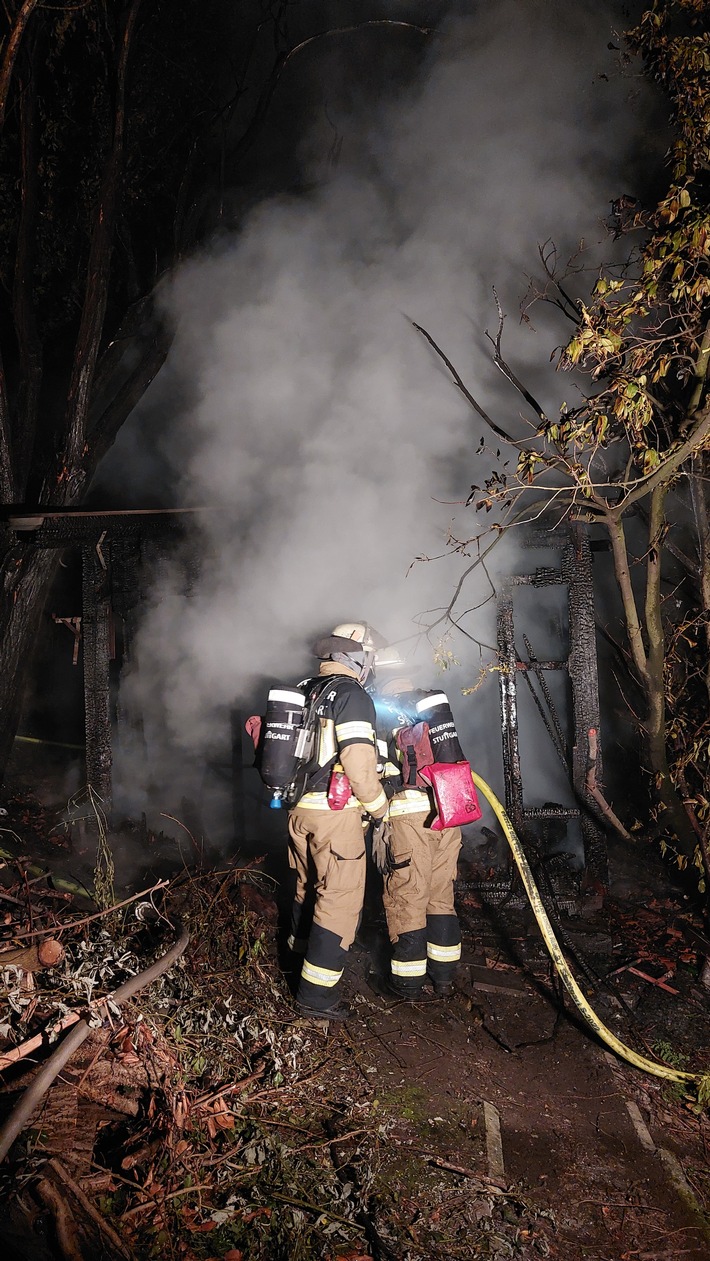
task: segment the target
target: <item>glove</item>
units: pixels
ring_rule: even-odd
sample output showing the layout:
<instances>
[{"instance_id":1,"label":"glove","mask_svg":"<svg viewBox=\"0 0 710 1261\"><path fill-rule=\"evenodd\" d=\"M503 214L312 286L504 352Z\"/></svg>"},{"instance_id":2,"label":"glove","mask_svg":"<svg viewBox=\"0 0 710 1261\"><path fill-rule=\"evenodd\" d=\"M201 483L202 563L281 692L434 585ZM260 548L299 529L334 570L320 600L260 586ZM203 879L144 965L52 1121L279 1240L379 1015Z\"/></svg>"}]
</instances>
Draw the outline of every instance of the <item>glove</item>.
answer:
<instances>
[{"instance_id":1,"label":"glove","mask_svg":"<svg viewBox=\"0 0 710 1261\"><path fill-rule=\"evenodd\" d=\"M379 873L384 876L388 875L394 868L394 861L391 846L391 826L388 819L384 818L374 822L372 834L372 855L373 861Z\"/></svg>"}]
</instances>

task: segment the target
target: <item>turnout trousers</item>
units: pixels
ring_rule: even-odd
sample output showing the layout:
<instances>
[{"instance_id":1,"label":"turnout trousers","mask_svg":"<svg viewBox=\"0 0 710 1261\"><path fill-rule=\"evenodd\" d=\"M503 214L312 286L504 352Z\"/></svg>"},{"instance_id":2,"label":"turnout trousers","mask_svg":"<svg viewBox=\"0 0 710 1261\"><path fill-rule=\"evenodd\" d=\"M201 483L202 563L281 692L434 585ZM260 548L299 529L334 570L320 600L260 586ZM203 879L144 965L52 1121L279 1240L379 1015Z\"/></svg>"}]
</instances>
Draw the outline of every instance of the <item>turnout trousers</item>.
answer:
<instances>
[{"instance_id":1,"label":"turnout trousers","mask_svg":"<svg viewBox=\"0 0 710 1261\"><path fill-rule=\"evenodd\" d=\"M296 889L292 912L290 945L293 950L305 952L296 1001L319 1010L326 1010L337 1002L346 956L356 934L362 910L365 890L366 854L360 809L347 808L341 811L301 809L297 806L289 813L289 861L296 874Z\"/></svg>"},{"instance_id":2,"label":"turnout trousers","mask_svg":"<svg viewBox=\"0 0 710 1261\"><path fill-rule=\"evenodd\" d=\"M424 821L432 815L430 811L390 816L392 854L395 868L385 879L383 897L389 935L392 943L391 978L396 988L413 993L421 988L428 976L436 989L444 987L452 981L461 953L461 935L454 904L454 883L462 837L459 827L436 832L424 826Z\"/></svg>"}]
</instances>

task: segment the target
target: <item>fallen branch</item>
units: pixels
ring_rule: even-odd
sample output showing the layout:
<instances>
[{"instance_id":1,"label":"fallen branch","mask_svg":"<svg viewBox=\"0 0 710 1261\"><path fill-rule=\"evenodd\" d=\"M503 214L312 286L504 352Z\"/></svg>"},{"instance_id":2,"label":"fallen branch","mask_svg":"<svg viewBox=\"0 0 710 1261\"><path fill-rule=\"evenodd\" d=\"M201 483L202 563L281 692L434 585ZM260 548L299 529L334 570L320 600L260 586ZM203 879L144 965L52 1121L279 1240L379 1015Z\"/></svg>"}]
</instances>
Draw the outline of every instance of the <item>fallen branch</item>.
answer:
<instances>
[{"instance_id":1,"label":"fallen branch","mask_svg":"<svg viewBox=\"0 0 710 1261\"><path fill-rule=\"evenodd\" d=\"M264 1060L253 1073L246 1077L219 1089L216 1093L210 1094L209 1092L195 1101L194 1107L199 1108L211 1105L231 1093L241 1093L251 1084L264 1076L267 1066Z\"/></svg>"},{"instance_id":2,"label":"fallen branch","mask_svg":"<svg viewBox=\"0 0 710 1261\"><path fill-rule=\"evenodd\" d=\"M679 993L678 989L668 985L663 977L659 978L655 978L634 966L628 965L624 970L655 986L656 986L673 995L677 996Z\"/></svg>"},{"instance_id":3,"label":"fallen branch","mask_svg":"<svg viewBox=\"0 0 710 1261\"><path fill-rule=\"evenodd\" d=\"M596 803L608 823L627 841L634 843L634 838L624 826L615 813L598 786L596 779L597 747L597 732L595 728L591 728L588 733L589 761L585 784L586 790Z\"/></svg>"},{"instance_id":4,"label":"fallen branch","mask_svg":"<svg viewBox=\"0 0 710 1261\"><path fill-rule=\"evenodd\" d=\"M169 884L169 880L162 880L150 887L133 895L126 899L109 907L88 916L59 925L53 925L48 928L13 934L14 939L22 940L54 932L58 933L72 930L94 921L128 905L137 900L165 887Z\"/></svg>"},{"instance_id":5,"label":"fallen branch","mask_svg":"<svg viewBox=\"0 0 710 1261\"><path fill-rule=\"evenodd\" d=\"M488 1193L496 1195L505 1195L504 1189L495 1185L491 1178L433 1155L427 1158L429 1164L460 1175L476 1182L481 1189Z\"/></svg>"},{"instance_id":6,"label":"fallen branch","mask_svg":"<svg viewBox=\"0 0 710 1261\"><path fill-rule=\"evenodd\" d=\"M46 1207L52 1212L57 1240L64 1261L82 1261L82 1252L74 1219L65 1198L58 1188L48 1178L40 1178L35 1187L37 1194Z\"/></svg>"},{"instance_id":7,"label":"fallen branch","mask_svg":"<svg viewBox=\"0 0 710 1261\"><path fill-rule=\"evenodd\" d=\"M148 1209L158 1211L166 1203L184 1195L200 1192L207 1190L214 1190L212 1184L203 1183L188 1187L179 1188L163 1197L159 1200L152 1198L143 1203L128 1210L122 1214L122 1220L136 1215ZM147 1191L143 1190L142 1193L148 1195ZM142 1190L138 1186L137 1190Z\"/></svg>"},{"instance_id":8,"label":"fallen branch","mask_svg":"<svg viewBox=\"0 0 710 1261\"><path fill-rule=\"evenodd\" d=\"M0 1056L0 1072L31 1054L34 1050L38 1050L48 1041L54 1041L58 1035L66 1029L77 1023L81 1018L82 1013L74 1010L38 1034L15 1047L10 1051ZM93 1009L99 1011L106 1002L105 998L97 1001Z\"/></svg>"},{"instance_id":9,"label":"fallen branch","mask_svg":"<svg viewBox=\"0 0 710 1261\"><path fill-rule=\"evenodd\" d=\"M4 1159L17 1136L31 1117L39 1103L57 1075L90 1033L91 1027L83 1017L49 1058L0 1129L0 1161ZM184 928L177 942L159 959L142 972L130 978L104 1001L119 1004L153 983L171 967L184 952L190 940L190 933Z\"/></svg>"},{"instance_id":10,"label":"fallen branch","mask_svg":"<svg viewBox=\"0 0 710 1261\"><path fill-rule=\"evenodd\" d=\"M305 1200L289 1197L279 1193L271 1192L271 1198L308 1211L314 1212L332 1221L336 1221L344 1224L354 1229L359 1229L359 1224L356 1220L342 1216L331 1211L330 1209L322 1207Z\"/></svg>"},{"instance_id":11,"label":"fallen branch","mask_svg":"<svg viewBox=\"0 0 710 1261\"><path fill-rule=\"evenodd\" d=\"M0 969L11 965L20 969L25 972L33 972L44 968L56 966L64 956L64 949L60 942L51 938L38 946L30 946L0 953Z\"/></svg>"},{"instance_id":12,"label":"fallen branch","mask_svg":"<svg viewBox=\"0 0 710 1261\"><path fill-rule=\"evenodd\" d=\"M53 1171L54 1175L73 1196L88 1217L114 1246L120 1254L127 1257L131 1255L126 1246L118 1234L104 1217L97 1211L81 1188L71 1176L58 1158L51 1158L46 1167Z\"/></svg>"}]
</instances>

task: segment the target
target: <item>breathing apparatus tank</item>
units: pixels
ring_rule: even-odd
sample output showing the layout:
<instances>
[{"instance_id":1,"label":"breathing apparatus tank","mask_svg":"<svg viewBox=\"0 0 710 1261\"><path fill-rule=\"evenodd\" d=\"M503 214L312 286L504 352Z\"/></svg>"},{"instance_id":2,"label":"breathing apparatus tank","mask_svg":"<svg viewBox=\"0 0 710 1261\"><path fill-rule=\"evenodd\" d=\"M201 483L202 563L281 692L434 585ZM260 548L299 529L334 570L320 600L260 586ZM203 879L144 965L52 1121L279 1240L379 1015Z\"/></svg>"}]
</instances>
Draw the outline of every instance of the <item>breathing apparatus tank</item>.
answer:
<instances>
[{"instance_id":1,"label":"breathing apparatus tank","mask_svg":"<svg viewBox=\"0 0 710 1261\"><path fill-rule=\"evenodd\" d=\"M427 723L429 730L429 736L434 762L439 763L455 763L465 761L465 756L461 747L452 713L447 696L442 691L423 697L416 705L416 713L417 721Z\"/></svg>"},{"instance_id":2,"label":"breathing apparatus tank","mask_svg":"<svg viewBox=\"0 0 710 1261\"><path fill-rule=\"evenodd\" d=\"M264 783L274 791L269 805L271 809L281 809L282 799L293 778L299 736L303 723L306 695L300 688L280 686L269 690L261 740L260 774Z\"/></svg>"}]
</instances>

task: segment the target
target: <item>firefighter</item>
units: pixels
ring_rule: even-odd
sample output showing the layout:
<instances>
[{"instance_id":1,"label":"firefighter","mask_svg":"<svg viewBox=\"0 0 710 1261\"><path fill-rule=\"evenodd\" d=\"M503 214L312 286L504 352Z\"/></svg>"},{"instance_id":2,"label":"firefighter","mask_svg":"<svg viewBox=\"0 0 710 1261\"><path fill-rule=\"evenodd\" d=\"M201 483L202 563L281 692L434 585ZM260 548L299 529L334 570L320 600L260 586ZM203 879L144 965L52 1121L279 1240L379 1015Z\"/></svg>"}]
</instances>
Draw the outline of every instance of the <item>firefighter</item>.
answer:
<instances>
[{"instance_id":1,"label":"firefighter","mask_svg":"<svg viewBox=\"0 0 710 1261\"><path fill-rule=\"evenodd\" d=\"M378 671L390 668L390 678L378 688L376 698L379 738L386 741L388 751L384 771L392 790L387 820L387 861L384 871L383 901L392 949L390 972L384 987L387 994L411 1001L421 998L427 981L440 998L453 994L453 979L461 954L461 934L454 903L454 884L462 838L459 826L436 831L429 827L435 813L431 791L417 776L417 753L415 745L407 746L400 734L413 730L429 704L447 700L442 695L418 690L404 672L404 664L395 651L388 649L377 655ZM445 762L464 760L452 721L448 726Z\"/></svg>"},{"instance_id":2,"label":"firefighter","mask_svg":"<svg viewBox=\"0 0 710 1261\"><path fill-rule=\"evenodd\" d=\"M342 623L315 645L313 654L320 659L318 681L328 679L318 694L319 734L314 760L317 768L308 773L304 790L289 814L289 861L297 876L289 945L296 953L305 952L296 999L301 1014L328 1019L347 1019L349 1006L338 998L346 955L355 938L364 900L366 865L363 818L380 819L386 814L388 801L378 776L374 705L364 686L373 671L376 649L385 643L366 622ZM313 903L312 920L309 925L308 895Z\"/></svg>"}]
</instances>

